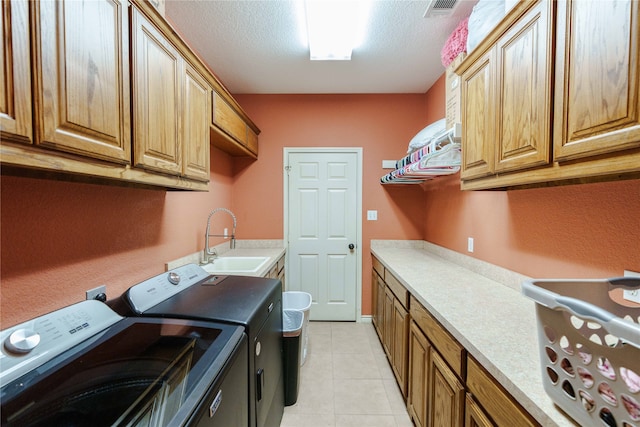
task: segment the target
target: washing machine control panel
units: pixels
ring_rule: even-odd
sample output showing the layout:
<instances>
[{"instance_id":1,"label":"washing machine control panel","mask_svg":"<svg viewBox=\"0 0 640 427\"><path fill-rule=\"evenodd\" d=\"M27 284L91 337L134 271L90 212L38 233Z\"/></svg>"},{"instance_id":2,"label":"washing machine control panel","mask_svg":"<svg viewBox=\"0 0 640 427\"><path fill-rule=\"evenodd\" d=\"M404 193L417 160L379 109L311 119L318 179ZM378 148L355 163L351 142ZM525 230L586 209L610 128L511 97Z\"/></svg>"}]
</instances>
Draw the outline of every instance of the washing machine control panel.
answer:
<instances>
[{"instance_id":1,"label":"washing machine control panel","mask_svg":"<svg viewBox=\"0 0 640 427\"><path fill-rule=\"evenodd\" d=\"M210 274L196 264L187 264L146 280L132 287L126 292L126 296L133 308L137 313L143 313L149 309L175 295L183 290L208 278Z\"/></svg>"},{"instance_id":2,"label":"washing machine control panel","mask_svg":"<svg viewBox=\"0 0 640 427\"><path fill-rule=\"evenodd\" d=\"M5 385L50 360L54 357L107 328L123 318L105 304L96 300L86 300L39 317L7 329L0 332L0 364L2 368L0 375L0 385Z\"/></svg>"}]
</instances>

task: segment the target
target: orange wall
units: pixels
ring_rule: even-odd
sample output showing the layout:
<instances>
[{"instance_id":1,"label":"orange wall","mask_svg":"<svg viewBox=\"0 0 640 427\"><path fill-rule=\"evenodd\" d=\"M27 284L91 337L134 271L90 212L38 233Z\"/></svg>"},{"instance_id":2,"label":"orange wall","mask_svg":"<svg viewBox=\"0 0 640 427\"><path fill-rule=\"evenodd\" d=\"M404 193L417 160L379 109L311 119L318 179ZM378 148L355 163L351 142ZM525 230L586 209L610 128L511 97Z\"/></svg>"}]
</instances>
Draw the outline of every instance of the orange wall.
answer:
<instances>
[{"instance_id":1,"label":"orange wall","mask_svg":"<svg viewBox=\"0 0 640 427\"><path fill-rule=\"evenodd\" d=\"M425 240L532 277L547 278L557 277L594 278L622 275L624 269L640 271L640 180L506 191L472 191L464 192L459 189L459 176L455 175L426 184L424 198L426 205L422 215ZM427 94L428 120L444 116L444 79L440 78ZM467 237L474 237L474 254L467 253Z\"/></svg>"},{"instance_id":2,"label":"orange wall","mask_svg":"<svg viewBox=\"0 0 640 427\"><path fill-rule=\"evenodd\" d=\"M237 100L261 129L259 162L248 164L236 163L237 171L233 188L234 207L245 216L239 219L238 229L242 228L254 238L283 238L283 147L363 147L363 229L362 233L363 275L363 313L370 313L370 282L371 261L369 256L371 239L421 239L423 229L421 199L415 200L415 195L421 195L421 190L413 188L396 188L392 191L379 184L379 178L387 172L381 166L382 159L396 159L406 152L408 141L426 125L424 118L424 94L402 95L236 95ZM378 221L366 221L366 210L378 210Z\"/></svg>"},{"instance_id":3,"label":"orange wall","mask_svg":"<svg viewBox=\"0 0 640 427\"><path fill-rule=\"evenodd\" d=\"M465 254L467 237L475 237L475 257L535 277L603 277L621 274L623 268L640 271L640 180L526 190L485 192L460 192L457 176L437 180L422 186L380 186L378 179L386 172L380 167L383 159L398 159L405 151L409 140L425 125L444 116L444 78L439 79L426 95L238 95L239 102L261 129L259 161L233 159L216 149L212 150L209 193L169 192L4 176L0 178L1 255L0 274L0 325L1 329L83 299L85 290L106 283L109 298L117 296L131 285L163 271L165 262L202 250L207 215L215 207L231 207L238 216L238 239L281 239L283 235L283 147L363 147L363 314L370 314L370 239L424 239ZM379 221L366 221L366 210L377 210Z\"/></svg>"},{"instance_id":4,"label":"orange wall","mask_svg":"<svg viewBox=\"0 0 640 427\"><path fill-rule=\"evenodd\" d=\"M0 327L4 328L84 299L86 290L106 283L109 299L118 296L131 285L164 271L164 263L200 250L204 247L204 232L208 214L214 207L231 206L232 170L233 163L226 154L216 149L211 149L211 181L208 192L186 192L140 189L5 176L0 178L1 206L1 320Z\"/></svg>"}]
</instances>

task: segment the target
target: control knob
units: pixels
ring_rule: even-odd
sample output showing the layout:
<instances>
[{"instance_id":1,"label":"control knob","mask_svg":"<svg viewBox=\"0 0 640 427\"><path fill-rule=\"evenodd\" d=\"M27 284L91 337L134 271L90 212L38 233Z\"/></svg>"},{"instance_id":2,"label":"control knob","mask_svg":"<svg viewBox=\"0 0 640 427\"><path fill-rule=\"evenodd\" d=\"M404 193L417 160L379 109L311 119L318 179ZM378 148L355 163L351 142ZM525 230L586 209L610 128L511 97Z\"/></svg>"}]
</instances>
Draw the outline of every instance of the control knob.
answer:
<instances>
[{"instance_id":1,"label":"control knob","mask_svg":"<svg viewBox=\"0 0 640 427\"><path fill-rule=\"evenodd\" d=\"M24 329L18 329L11 333L9 337L5 340L4 345L7 350L13 353L23 354L28 353L34 349L40 342L40 335L36 332L30 329L22 328Z\"/></svg>"},{"instance_id":2,"label":"control knob","mask_svg":"<svg viewBox=\"0 0 640 427\"><path fill-rule=\"evenodd\" d=\"M180 276L178 273L174 272L170 272L168 276L168 280L170 283L174 285L178 285L180 281Z\"/></svg>"}]
</instances>

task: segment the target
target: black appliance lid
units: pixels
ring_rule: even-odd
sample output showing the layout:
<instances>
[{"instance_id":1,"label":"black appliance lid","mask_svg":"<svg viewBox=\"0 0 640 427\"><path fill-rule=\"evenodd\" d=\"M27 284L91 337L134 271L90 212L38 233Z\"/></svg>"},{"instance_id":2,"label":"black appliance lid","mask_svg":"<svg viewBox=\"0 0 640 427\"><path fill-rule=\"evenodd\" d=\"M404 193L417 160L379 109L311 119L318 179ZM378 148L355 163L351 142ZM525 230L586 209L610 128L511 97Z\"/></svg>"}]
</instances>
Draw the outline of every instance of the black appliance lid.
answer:
<instances>
[{"instance_id":1,"label":"black appliance lid","mask_svg":"<svg viewBox=\"0 0 640 427\"><path fill-rule=\"evenodd\" d=\"M209 277L205 280L184 289L141 313L148 316L209 320L213 320L242 325L248 327L252 324L260 325L273 309L281 309L278 303L281 299L281 282L276 279L248 276L214 276ZM130 299L131 289L126 292L126 297Z\"/></svg>"},{"instance_id":2,"label":"black appliance lid","mask_svg":"<svg viewBox=\"0 0 640 427\"><path fill-rule=\"evenodd\" d=\"M210 322L189 321L176 319L125 318L96 336L77 345L17 379L4 385L0 391L2 426L92 425L124 425L141 417L150 416L153 405L162 404L164 420L157 425L168 425L175 418L187 417L195 410L196 396L203 396L241 341L244 332L241 327Z\"/></svg>"}]
</instances>

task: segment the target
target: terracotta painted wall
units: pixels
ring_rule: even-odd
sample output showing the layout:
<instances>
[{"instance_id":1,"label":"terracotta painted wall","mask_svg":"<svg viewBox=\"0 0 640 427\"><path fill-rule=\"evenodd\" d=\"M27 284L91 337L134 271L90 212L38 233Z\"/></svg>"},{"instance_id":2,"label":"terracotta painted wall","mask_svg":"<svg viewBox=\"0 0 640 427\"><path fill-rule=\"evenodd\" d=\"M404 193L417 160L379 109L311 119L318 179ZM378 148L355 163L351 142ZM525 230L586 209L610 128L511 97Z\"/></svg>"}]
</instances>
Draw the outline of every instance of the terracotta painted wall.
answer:
<instances>
[{"instance_id":1,"label":"terracotta painted wall","mask_svg":"<svg viewBox=\"0 0 640 427\"><path fill-rule=\"evenodd\" d=\"M109 298L118 296L131 285L164 271L164 263L200 250L204 247L204 232L208 214L213 208L221 206L230 207L233 177L231 158L217 149L211 149L211 181L208 192L183 192L141 189L4 176L0 180L1 204L1 304L1 329L84 299L86 290L106 283Z\"/></svg>"},{"instance_id":2,"label":"terracotta painted wall","mask_svg":"<svg viewBox=\"0 0 640 427\"><path fill-rule=\"evenodd\" d=\"M506 191L476 191L462 192L459 188L459 176L451 176L425 185L423 219L425 240L532 277L547 278L560 277L595 278L623 275L623 269L640 271L640 180ZM442 77L428 92L426 98L427 117L436 119L444 114L444 80ZM474 254L467 253L467 237L474 237Z\"/></svg>"},{"instance_id":3,"label":"terracotta painted wall","mask_svg":"<svg viewBox=\"0 0 640 427\"><path fill-rule=\"evenodd\" d=\"M363 147L363 248L363 286L362 309L364 314L370 314L370 278L371 264L369 243L371 239L420 239L423 234L422 200L414 201L415 189L397 189L393 191L379 184L379 179L385 172L380 164L383 159L397 159L406 152L408 141L426 125L424 118L424 94L407 95L237 95L238 101L261 129L259 161L255 163L236 162L236 173L233 188L233 206L244 215L238 222L238 228L253 238L283 238L283 147ZM366 210L378 210L378 221L366 221Z\"/></svg>"}]
</instances>

